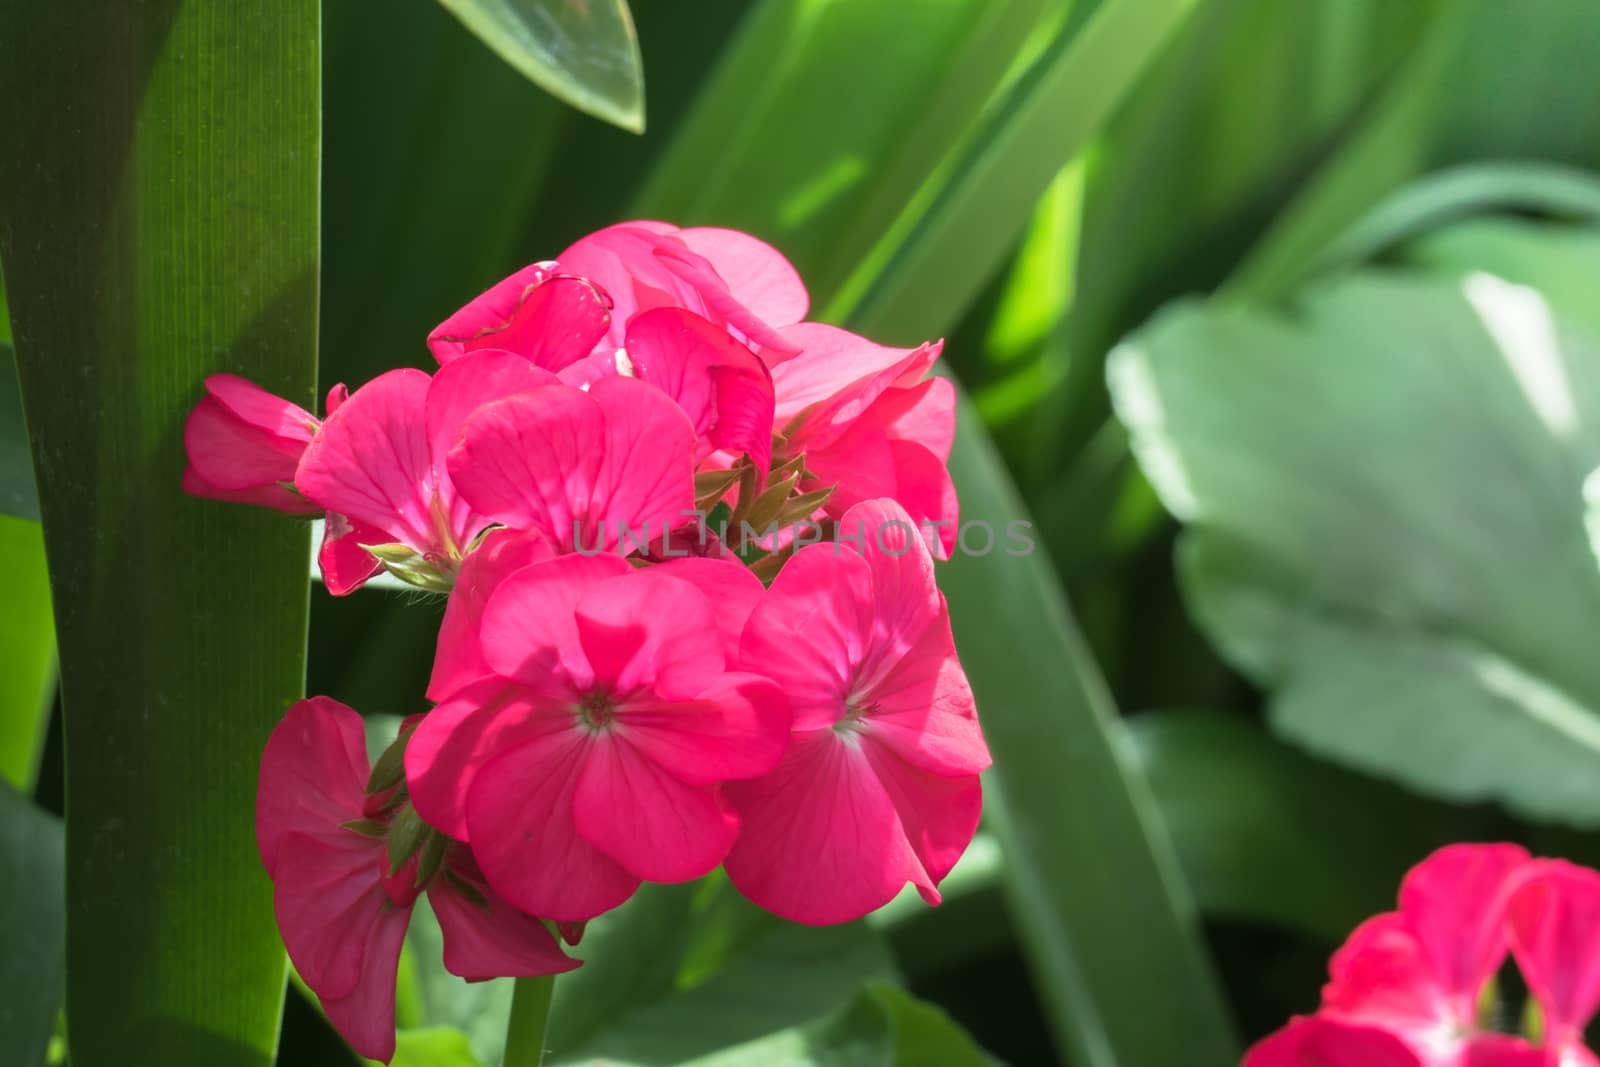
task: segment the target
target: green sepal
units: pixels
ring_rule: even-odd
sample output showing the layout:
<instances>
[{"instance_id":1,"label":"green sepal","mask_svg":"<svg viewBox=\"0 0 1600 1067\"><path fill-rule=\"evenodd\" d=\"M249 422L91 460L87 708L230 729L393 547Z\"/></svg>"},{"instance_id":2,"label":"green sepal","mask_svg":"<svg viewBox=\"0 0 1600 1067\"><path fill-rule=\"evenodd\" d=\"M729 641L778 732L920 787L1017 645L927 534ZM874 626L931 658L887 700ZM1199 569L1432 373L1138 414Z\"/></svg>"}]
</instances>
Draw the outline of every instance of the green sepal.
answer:
<instances>
[{"instance_id":1,"label":"green sepal","mask_svg":"<svg viewBox=\"0 0 1600 1067\"><path fill-rule=\"evenodd\" d=\"M412 857L423 844L431 830L410 804L405 804L389 826L387 843L388 847L389 873L394 874Z\"/></svg>"}]
</instances>

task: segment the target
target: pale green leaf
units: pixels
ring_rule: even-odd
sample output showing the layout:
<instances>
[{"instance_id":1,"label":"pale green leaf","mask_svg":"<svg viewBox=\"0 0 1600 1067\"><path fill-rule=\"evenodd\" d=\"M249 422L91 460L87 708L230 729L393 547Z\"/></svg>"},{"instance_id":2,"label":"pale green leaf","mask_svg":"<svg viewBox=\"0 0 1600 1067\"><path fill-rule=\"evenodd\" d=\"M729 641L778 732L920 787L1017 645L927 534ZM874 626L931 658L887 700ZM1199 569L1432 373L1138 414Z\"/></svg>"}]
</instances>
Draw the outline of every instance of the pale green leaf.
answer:
<instances>
[{"instance_id":1,"label":"pale green leaf","mask_svg":"<svg viewBox=\"0 0 1600 1067\"><path fill-rule=\"evenodd\" d=\"M578 109L640 134L645 126L643 65L628 0L439 0L501 58L533 82Z\"/></svg>"},{"instance_id":2,"label":"pale green leaf","mask_svg":"<svg viewBox=\"0 0 1600 1067\"><path fill-rule=\"evenodd\" d=\"M1135 452L1170 510L1189 524L1179 560L1196 618L1230 660L1270 691L1272 723L1284 736L1319 753L1455 801L1498 799L1524 815L1585 825L1600 825L1600 665L1590 638L1600 624L1600 582L1586 542L1580 485L1600 460L1600 338L1563 320L1537 292L1485 274L1447 281L1377 275L1356 277L1308 293L1292 317L1190 305L1169 311L1115 353L1109 372L1118 412L1133 434Z\"/></svg>"}]
</instances>

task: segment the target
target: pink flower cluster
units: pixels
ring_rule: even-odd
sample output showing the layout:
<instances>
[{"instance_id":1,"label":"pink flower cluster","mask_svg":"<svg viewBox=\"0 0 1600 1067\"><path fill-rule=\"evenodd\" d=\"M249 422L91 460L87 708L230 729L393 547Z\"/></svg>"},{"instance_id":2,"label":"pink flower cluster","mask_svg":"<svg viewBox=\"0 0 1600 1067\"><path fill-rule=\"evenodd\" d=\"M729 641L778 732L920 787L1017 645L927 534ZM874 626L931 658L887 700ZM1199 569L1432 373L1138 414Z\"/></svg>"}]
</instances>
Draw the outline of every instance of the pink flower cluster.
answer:
<instances>
[{"instance_id":1,"label":"pink flower cluster","mask_svg":"<svg viewBox=\"0 0 1600 1067\"><path fill-rule=\"evenodd\" d=\"M381 1060L392 1055L395 965L411 906L424 892L442 923L446 968L471 980L573 968L550 929L574 944L584 923L626 900L643 881L684 882L720 867L754 903L802 924L846 922L884 904L910 882L929 903L977 828L987 753L933 569L955 538L956 501L946 466L954 425L953 389L927 374L940 345L894 350L804 318L809 298L794 269L776 250L743 233L638 222L609 227L495 285L429 334L438 371L392 370L352 392L334 388L323 420L236 377L213 376L186 429L189 493L327 518L319 562L329 591L343 596L383 570L448 597L427 696L432 703L369 770L357 713L323 696L294 705L268 744L259 781L258 838L293 963L358 1051ZM737 530L809 522L822 542L707 538L697 516L721 511ZM692 556L667 550L672 531L696 524Z\"/></svg>"},{"instance_id":2,"label":"pink flower cluster","mask_svg":"<svg viewBox=\"0 0 1600 1067\"><path fill-rule=\"evenodd\" d=\"M1519 845L1449 845L1410 871L1402 884L1397 911L1376 916L1357 928L1333 958L1320 1009L1259 1043L1245 1056L1244 1067L1596 1067L1600 1060L1584 1046L1583 1030L1600 1008L1600 872L1558 860L1532 859ZM1509 955L1514 958L1538 1013L1537 1043L1491 1029L1498 997L1495 979Z\"/></svg>"}]
</instances>

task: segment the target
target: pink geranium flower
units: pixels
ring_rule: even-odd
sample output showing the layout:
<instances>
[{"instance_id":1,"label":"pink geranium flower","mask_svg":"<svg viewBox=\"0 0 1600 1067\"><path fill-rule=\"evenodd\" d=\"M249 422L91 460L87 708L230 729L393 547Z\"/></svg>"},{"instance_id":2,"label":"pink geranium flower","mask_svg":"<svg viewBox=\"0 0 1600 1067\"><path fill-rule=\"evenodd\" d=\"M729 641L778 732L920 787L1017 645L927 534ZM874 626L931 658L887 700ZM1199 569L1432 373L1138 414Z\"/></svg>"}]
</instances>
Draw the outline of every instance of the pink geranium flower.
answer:
<instances>
[{"instance_id":1,"label":"pink geranium flower","mask_svg":"<svg viewBox=\"0 0 1600 1067\"><path fill-rule=\"evenodd\" d=\"M416 369L390 371L361 387L332 412L301 458L294 480L300 493L331 513L322 558L331 593L347 593L377 568L362 565L356 550L380 549L382 561L402 577L429 588L448 589L464 555L491 520L475 510L457 493L444 460L469 416L484 404L555 383L554 375L512 354L493 350L473 353L454 361L431 377Z\"/></svg>"},{"instance_id":2,"label":"pink geranium flower","mask_svg":"<svg viewBox=\"0 0 1600 1067\"><path fill-rule=\"evenodd\" d=\"M775 458L779 463L803 455L809 476L798 487L804 492L836 485L824 511L835 519L866 499L888 498L902 505L937 555L947 557L957 537L958 503L946 465L955 432L955 393L948 380L926 378L942 347L942 341L904 350L878 345L843 330L815 323L803 323L782 332L803 350L795 359L772 367L779 438Z\"/></svg>"},{"instance_id":3,"label":"pink geranium flower","mask_svg":"<svg viewBox=\"0 0 1600 1067\"><path fill-rule=\"evenodd\" d=\"M495 674L447 698L420 724L406 752L406 771L413 800L429 823L469 841L492 887L519 908L564 921L585 921L624 901L642 881L679 882L702 876L723 861L739 824L718 784L767 772L778 761L787 738L788 714L783 694L770 680L740 671L727 653L741 614L760 594L737 563L700 560L638 570L614 554L596 556L570 555L522 567L501 580L481 609L475 652ZM438 651L442 659L462 654L455 643ZM453 640L472 640L462 627Z\"/></svg>"},{"instance_id":4,"label":"pink geranium flower","mask_svg":"<svg viewBox=\"0 0 1600 1067\"><path fill-rule=\"evenodd\" d=\"M1600 872L1554 859L1531 863L1509 906L1508 923L1512 948L1531 993L1543 1010L1544 1043L1552 1056L1548 1063L1569 1067L1594 1067L1600 1060L1582 1044L1584 1029L1600 1009Z\"/></svg>"},{"instance_id":5,"label":"pink geranium flower","mask_svg":"<svg viewBox=\"0 0 1600 1067\"><path fill-rule=\"evenodd\" d=\"M575 968L539 920L512 910L486 885L468 849L456 842L443 842L436 869L423 872L417 854L392 871L386 836L399 808L390 805L392 791L375 797L364 793L370 775L361 719L351 708L320 696L295 704L272 734L263 757L257 801L257 837L263 862L274 883L274 908L285 944L298 973L319 997L330 1020L360 1055L388 1062L394 1052L396 972L402 943L416 897L425 891L444 934L443 964L453 973L470 980L557 973Z\"/></svg>"},{"instance_id":6,"label":"pink geranium flower","mask_svg":"<svg viewBox=\"0 0 1600 1067\"><path fill-rule=\"evenodd\" d=\"M1299 1019L1254 1047L1245 1059L1245 1067L1322 1067L1390 1062L1410 1067L1591 1067L1599 1061L1582 1044L1583 1029L1600 1005L1600 873L1559 861L1531 860L1519 845L1462 845L1443 847L1412 870L1402 884L1398 911L1377 916L1358 927L1332 960L1321 1007L1310 1019ZM1509 954L1513 952L1544 1020L1542 1044L1482 1028L1480 999ZM1380 1043L1389 1049L1380 1061L1372 1050Z\"/></svg>"},{"instance_id":7,"label":"pink geranium flower","mask_svg":"<svg viewBox=\"0 0 1600 1067\"><path fill-rule=\"evenodd\" d=\"M852 507L840 524L842 543L806 546L785 565L754 612L742 638L742 660L780 684L793 708L791 744L781 763L767 776L726 786L744 827L725 865L732 882L751 900L782 917L812 925L847 921L879 907L910 881L931 904L940 901L937 886L972 840L982 807L978 774L990 763L968 685L955 653L946 606L934 583L932 559L905 510L887 500Z\"/></svg>"},{"instance_id":8,"label":"pink geranium flower","mask_svg":"<svg viewBox=\"0 0 1600 1067\"><path fill-rule=\"evenodd\" d=\"M1471 1063L1474 1048L1481 1041L1499 1043L1500 1037L1483 1033L1478 1022L1478 1000L1484 986L1508 957L1504 917L1519 872L1529 859L1526 851L1516 845L1455 845L1437 851L1408 873L1400 888L1399 910L1370 919L1355 931L1329 964L1332 979L1324 991L1322 1016L1383 1027L1407 1041L1429 1067L1450 1067Z\"/></svg>"},{"instance_id":9,"label":"pink geranium flower","mask_svg":"<svg viewBox=\"0 0 1600 1067\"><path fill-rule=\"evenodd\" d=\"M189 415L183 435L189 462L183 474L183 490L196 497L258 505L294 514L315 514L321 509L294 490L294 474L300 459L320 427L320 420L297 405L272 394L246 380L230 374L216 374L205 379L206 394Z\"/></svg>"}]
</instances>

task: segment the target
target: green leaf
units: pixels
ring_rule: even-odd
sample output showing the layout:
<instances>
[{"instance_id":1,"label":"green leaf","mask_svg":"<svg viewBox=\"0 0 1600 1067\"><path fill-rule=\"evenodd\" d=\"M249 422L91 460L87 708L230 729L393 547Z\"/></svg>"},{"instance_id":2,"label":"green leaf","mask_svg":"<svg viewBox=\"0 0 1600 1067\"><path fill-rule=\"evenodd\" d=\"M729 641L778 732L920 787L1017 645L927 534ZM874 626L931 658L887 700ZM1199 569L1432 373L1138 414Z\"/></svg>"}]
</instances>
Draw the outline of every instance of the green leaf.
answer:
<instances>
[{"instance_id":1,"label":"green leaf","mask_svg":"<svg viewBox=\"0 0 1600 1067\"><path fill-rule=\"evenodd\" d=\"M976 0L949 0L937 4L809 3L802 0L766 0L751 12L642 189L634 210L642 216L742 228L776 243L799 268L818 308L828 301L944 158L1039 32L1062 22L1061 12L1093 4L1020 0L999 4Z\"/></svg>"},{"instance_id":2,"label":"green leaf","mask_svg":"<svg viewBox=\"0 0 1600 1067\"><path fill-rule=\"evenodd\" d=\"M940 1067L985 1067L992 1062L946 1014L892 986L875 982L826 1018L704 1056L681 1062L682 1067L742 1067L753 1063L768 1067L919 1067L936 1064ZM617 1061L619 1066L662 1062L660 1060Z\"/></svg>"},{"instance_id":3,"label":"green leaf","mask_svg":"<svg viewBox=\"0 0 1600 1067\"><path fill-rule=\"evenodd\" d=\"M44 1064L60 1006L65 957L65 917L63 909L63 834L60 820L44 812L5 782L0 780L0 914L3 918L6 949L0 956L0 1033L8 1062L24 1065Z\"/></svg>"},{"instance_id":4,"label":"green leaf","mask_svg":"<svg viewBox=\"0 0 1600 1067\"><path fill-rule=\"evenodd\" d=\"M865 981L894 978L893 964L880 938L863 923L831 927L805 927L783 922L748 904L720 875L697 887L688 911L679 887L649 886L621 909L592 923L578 951L586 966L557 981L549 1041L555 1063L586 1062L596 1058L630 1064L678 1064L819 1019L843 1005Z\"/></svg>"},{"instance_id":5,"label":"green leaf","mask_svg":"<svg viewBox=\"0 0 1600 1067\"><path fill-rule=\"evenodd\" d=\"M1192 9L1195 0L1105 0L1080 26L1069 21L963 141L961 154L913 200L827 308L824 318L844 319L887 341L907 341L927 336L930 307L954 321L996 271L1022 233L1035 205L1061 169L1089 142Z\"/></svg>"},{"instance_id":6,"label":"green leaf","mask_svg":"<svg viewBox=\"0 0 1600 1067\"><path fill-rule=\"evenodd\" d=\"M409 1030L402 1029L397 1033L395 1055L388 1067L483 1067L483 1063L473 1052L465 1034L448 1027L429 1027Z\"/></svg>"},{"instance_id":7,"label":"green leaf","mask_svg":"<svg viewBox=\"0 0 1600 1067\"><path fill-rule=\"evenodd\" d=\"M1461 278L1484 271L1515 283L1534 287L1565 318L1600 336L1600 303L1594 299L1594 279L1600 278L1600 182L1585 178L1585 189L1595 197L1597 209L1588 226L1573 226L1513 217L1486 217L1457 223L1407 243L1396 255L1398 262L1437 274Z\"/></svg>"},{"instance_id":8,"label":"green leaf","mask_svg":"<svg viewBox=\"0 0 1600 1067\"><path fill-rule=\"evenodd\" d=\"M208 373L231 370L309 406L315 372L319 161L319 6L315 0L256 0L206 6L167 1L87 10L73 4L40 8L27 19L29 32L0 34L0 120L11 140L0 160L0 244L49 556L60 648L66 768L69 1041L75 1067L203 1062L258 1067L272 1062L282 1005L284 961L252 829L256 770L266 735L303 686L308 540L305 525L252 509L190 499L181 492L182 427Z\"/></svg>"},{"instance_id":9,"label":"green leaf","mask_svg":"<svg viewBox=\"0 0 1600 1067\"><path fill-rule=\"evenodd\" d=\"M1049 564L1031 545L1031 523L970 406L962 401L950 464L962 502L963 522L983 521L996 531L997 546L986 554L958 551L940 571L962 660L973 686L995 766L985 775L987 819L1004 847L1007 896L1059 1047L1075 1064L1153 1066L1232 1062L1237 1056L1231 1027L1170 842L1141 775L1121 743L1115 708L1082 641ZM1162 1026L1149 1025L1150 990L1161 989ZM1018 664L1049 665L1048 669L1018 670Z\"/></svg>"},{"instance_id":10,"label":"green leaf","mask_svg":"<svg viewBox=\"0 0 1600 1067\"><path fill-rule=\"evenodd\" d=\"M628 0L594 0L580 4L565 0L439 0L442 4L508 64L539 86L577 109L639 134L645 127L643 67Z\"/></svg>"},{"instance_id":11,"label":"green leaf","mask_svg":"<svg viewBox=\"0 0 1600 1067\"><path fill-rule=\"evenodd\" d=\"M55 693L55 640L42 532L37 523L0 515L0 558L6 561L7 608L0 616L0 660L7 668L0 676L0 777L18 789L31 791L36 780Z\"/></svg>"},{"instance_id":12,"label":"green leaf","mask_svg":"<svg viewBox=\"0 0 1600 1067\"><path fill-rule=\"evenodd\" d=\"M1399 191L1336 238L1307 262L1306 273L1331 273L1373 260L1393 247L1422 237L1457 220L1491 212L1533 212L1594 222L1600 221L1600 182L1576 169L1544 164L1516 163L1490 163L1459 167L1420 179ZM1505 224L1512 227L1523 225L1508 220ZM1549 257L1536 251L1534 259Z\"/></svg>"},{"instance_id":13,"label":"green leaf","mask_svg":"<svg viewBox=\"0 0 1600 1067\"><path fill-rule=\"evenodd\" d=\"M1414 56L1361 122L1305 183L1289 209L1281 214L1230 281L1225 291L1240 299L1276 299L1303 283L1325 248L1378 201L1424 172L1468 161L1517 158L1592 166L1600 164L1600 100L1588 91L1584 73L1600 62L1600 30L1588 0L1556 0L1518 9L1477 0L1444 0ZM1520 47L1505 47L1514 38Z\"/></svg>"},{"instance_id":14,"label":"green leaf","mask_svg":"<svg viewBox=\"0 0 1600 1067\"><path fill-rule=\"evenodd\" d=\"M37 522L39 518L39 509L23 414L14 353L6 342L0 341L0 516L12 516Z\"/></svg>"},{"instance_id":15,"label":"green leaf","mask_svg":"<svg viewBox=\"0 0 1600 1067\"><path fill-rule=\"evenodd\" d=\"M1600 337L1563 321L1536 292L1484 274L1459 282L1373 274L1308 291L1293 318L1187 304L1168 312L1114 354L1109 373L1118 411L1133 433L1135 451L1169 509L1190 525L1179 547L1184 583L1195 617L1228 659L1270 691L1272 724L1286 737L1327 757L1394 778L1429 794L1460 801L1495 799L1530 817L1600 826L1600 666L1588 637L1600 623L1600 583L1584 532L1581 483L1600 459Z\"/></svg>"},{"instance_id":16,"label":"green leaf","mask_svg":"<svg viewBox=\"0 0 1600 1067\"><path fill-rule=\"evenodd\" d=\"M1486 819L1417 798L1391 785L1338 768L1287 746L1244 717L1197 711L1141 713L1129 719L1129 739L1174 838L1185 877L1205 914L1275 924L1336 943L1367 916L1390 908L1403 873L1438 846L1491 833Z\"/></svg>"}]
</instances>

